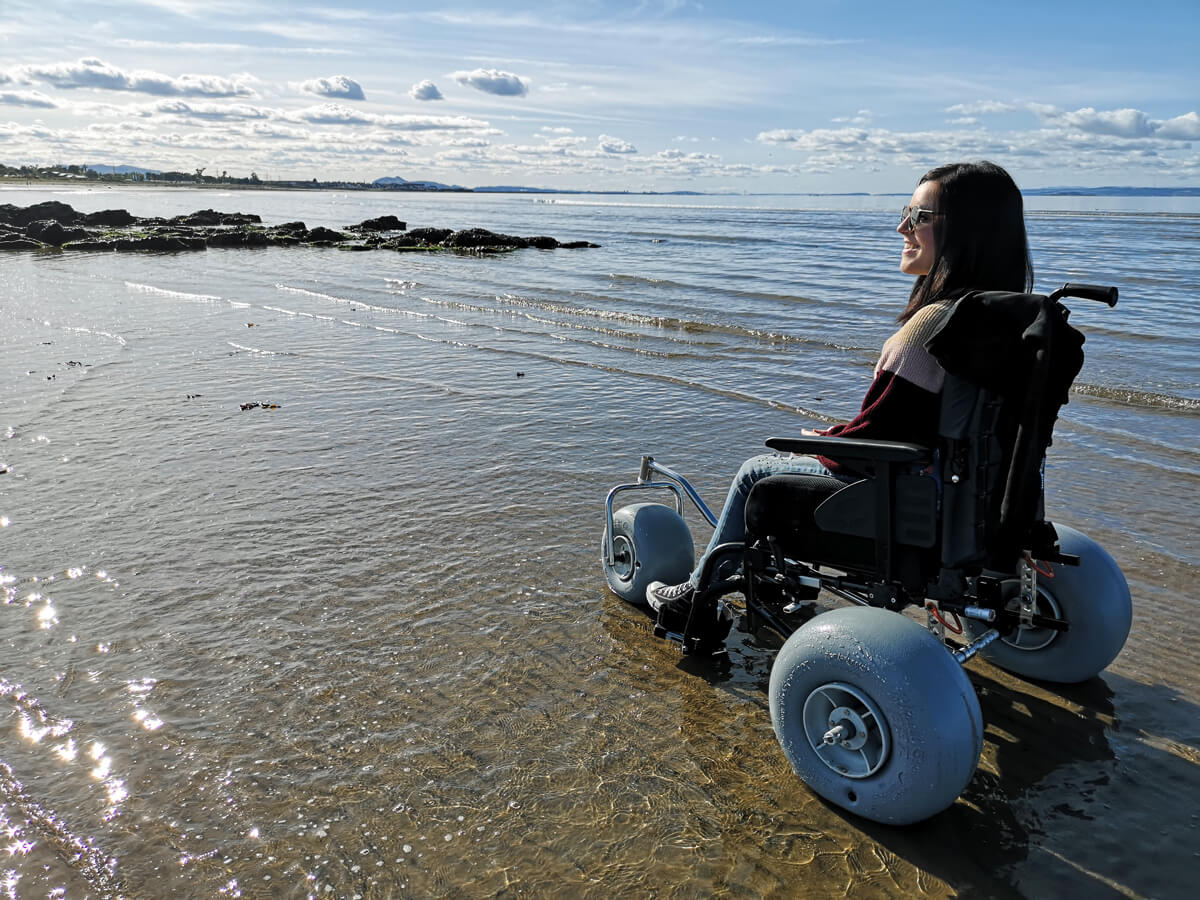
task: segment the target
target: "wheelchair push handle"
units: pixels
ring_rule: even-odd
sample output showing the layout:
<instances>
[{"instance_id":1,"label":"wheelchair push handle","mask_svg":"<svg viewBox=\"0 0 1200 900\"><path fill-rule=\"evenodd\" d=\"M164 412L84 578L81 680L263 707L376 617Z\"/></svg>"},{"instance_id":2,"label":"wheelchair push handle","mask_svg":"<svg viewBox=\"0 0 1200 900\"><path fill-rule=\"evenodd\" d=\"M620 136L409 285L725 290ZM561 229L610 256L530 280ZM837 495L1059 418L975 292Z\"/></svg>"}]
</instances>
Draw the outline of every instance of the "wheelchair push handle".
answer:
<instances>
[{"instance_id":1,"label":"wheelchair push handle","mask_svg":"<svg viewBox=\"0 0 1200 900\"><path fill-rule=\"evenodd\" d=\"M1111 308L1117 304L1119 290L1115 287L1070 283L1066 284L1052 293L1050 297L1051 301L1056 301L1063 297L1073 297L1103 302Z\"/></svg>"}]
</instances>

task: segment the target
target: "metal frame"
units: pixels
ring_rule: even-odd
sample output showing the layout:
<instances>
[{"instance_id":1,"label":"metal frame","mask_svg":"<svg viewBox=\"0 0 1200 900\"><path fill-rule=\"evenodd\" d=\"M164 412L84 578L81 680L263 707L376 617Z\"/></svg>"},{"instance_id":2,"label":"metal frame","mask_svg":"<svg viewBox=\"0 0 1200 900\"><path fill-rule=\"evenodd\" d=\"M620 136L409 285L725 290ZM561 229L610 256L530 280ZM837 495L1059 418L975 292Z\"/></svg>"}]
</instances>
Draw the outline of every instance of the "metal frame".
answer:
<instances>
[{"instance_id":1,"label":"metal frame","mask_svg":"<svg viewBox=\"0 0 1200 900\"><path fill-rule=\"evenodd\" d=\"M731 593L742 593L747 597L746 612L786 639L796 629L754 598L754 586L742 574L718 581L712 576L722 561L735 556L743 561L748 551L744 542L719 545L709 557L701 576L701 588L694 601L693 612L723 604L722 598ZM683 515L685 495L710 525L716 527L717 518L684 475L643 455L637 482L616 486L606 496L606 550L609 566L616 562L612 535L614 499L621 493L633 490L667 490L673 494L677 514ZM795 586L820 588L846 601L863 606L882 605L897 611L906 604L890 599L881 604L877 593L872 586L846 576L824 573L790 560L784 560L812 573L788 576ZM959 664L964 664L1003 635L998 628L992 627L974 640L953 649L946 641L946 628L931 616L930 628L947 646L947 650ZM982 600L968 591L960 602L928 599L927 604L974 620L995 623L1001 614L995 608L972 601ZM1065 630L1068 623L1056 618L1033 614L1030 598L1020 602L1020 625ZM656 629L656 634L678 642L686 653L712 649L704 642L692 636L690 620L683 634ZM1027 589L1036 593L1036 570L1023 560L1018 573L1023 598ZM794 602L783 609L784 613L794 612L798 605ZM979 586L985 591L992 589L987 584ZM652 480L659 475L665 480Z\"/></svg>"},{"instance_id":2,"label":"metal frame","mask_svg":"<svg viewBox=\"0 0 1200 900\"><path fill-rule=\"evenodd\" d=\"M614 500L619 493L635 490L668 490L674 494L676 512L682 517L684 510L684 492L710 525L716 527L717 518L705 503L693 486L680 474L655 462L652 456L642 456L637 482L614 487L607 494L605 504L606 523L605 538L606 565L615 565L615 552L613 534ZM664 481L651 481L652 473L661 475L670 480Z\"/></svg>"}]
</instances>

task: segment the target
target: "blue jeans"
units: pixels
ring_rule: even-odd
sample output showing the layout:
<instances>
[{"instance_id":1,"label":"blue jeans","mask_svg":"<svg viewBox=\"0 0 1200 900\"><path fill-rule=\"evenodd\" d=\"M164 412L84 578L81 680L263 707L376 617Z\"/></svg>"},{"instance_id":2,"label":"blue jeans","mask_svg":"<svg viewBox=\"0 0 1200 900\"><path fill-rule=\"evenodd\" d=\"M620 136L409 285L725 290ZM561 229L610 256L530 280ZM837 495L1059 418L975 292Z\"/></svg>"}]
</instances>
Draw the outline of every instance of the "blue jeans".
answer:
<instances>
[{"instance_id":1,"label":"blue jeans","mask_svg":"<svg viewBox=\"0 0 1200 900\"><path fill-rule=\"evenodd\" d=\"M711 552L720 544L745 540L745 507L750 490L757 481L774 474L797 474L830 475L834 474L816 458L808 456L780 456L773 454L764 454L752 458L743 463L731 484L729 492L711 539L689 579L694 586L698 586L705 561Z\"/></svg>"}]
</instances>

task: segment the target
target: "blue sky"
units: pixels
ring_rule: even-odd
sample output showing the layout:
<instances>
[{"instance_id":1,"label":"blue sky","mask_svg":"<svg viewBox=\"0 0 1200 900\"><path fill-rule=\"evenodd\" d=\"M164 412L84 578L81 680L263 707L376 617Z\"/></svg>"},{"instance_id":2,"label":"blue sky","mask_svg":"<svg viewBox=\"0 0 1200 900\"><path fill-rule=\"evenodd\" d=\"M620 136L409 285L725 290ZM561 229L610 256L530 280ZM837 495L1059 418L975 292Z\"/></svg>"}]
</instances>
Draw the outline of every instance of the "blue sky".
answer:
<instances>
[{"instance_id":1,"label":"blue sky","mask_svg":"<svg viewBox=\"0 0 1200 900\"><path fill-rule=\"evenodd\" d=\"M739 191L907 191L923 171L946 160L988 158L1008 167L1023 187L1058 185L1200 185L1200 0L899 3L870 0L570 2L358 2L298 4L247 0L111 0L105 3L5 0L0 11L0 162L122 164L243 176L367 180L391 175L474 186L504 184L596 189Z\"/></svg>"}]
</instances>

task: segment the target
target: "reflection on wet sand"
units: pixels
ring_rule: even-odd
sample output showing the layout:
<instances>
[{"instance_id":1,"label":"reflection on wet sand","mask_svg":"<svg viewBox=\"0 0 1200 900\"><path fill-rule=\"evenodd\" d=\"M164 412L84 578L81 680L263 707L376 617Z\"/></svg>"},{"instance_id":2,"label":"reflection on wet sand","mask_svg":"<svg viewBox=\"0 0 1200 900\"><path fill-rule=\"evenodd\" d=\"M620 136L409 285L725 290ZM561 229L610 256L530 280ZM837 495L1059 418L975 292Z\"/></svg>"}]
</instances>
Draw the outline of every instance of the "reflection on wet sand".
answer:
<instances>
[{"instance_id":1,"label":"reflection on wet sand","mask_svg":"<svg viewBox=\"0 0 1200 900\"><path fill-rule=\"evenodd\" d=\"M913 827L895 828L869 822L822 802L790 773L770 731L766 692L774 640L734 631L728 657L701 661L660 645L679 673L680 698L662 697L660 702L680 704L687 758L704 770L706 788L726 815L697 830L723 842L725 851L704 888L762 895L826 895L832 883L857 896L951 895L958 892L1000 897L1080 895L1178 896L1179 880L1171 874L1188 857L1197 858L1198 816L1181 798L1200 795L1200 768L1195 729L1200 710L1167 688L1140 685L1109 673L1080 685L1064 686L1026 682L977 659L967 669L979 696L987 731L979 770L958 802L945 812ZM1141 711L1167 709L1179 706L1166 735L1150 736ZM736 697L747 714L712 718L712 691ZM1135 854L1128 852L1131 832L1155 836ZM797 866L795 884L779 877L781 861ZM1142 784L1151 771L1155 784Z\"/></svg>"}]
</instances>

